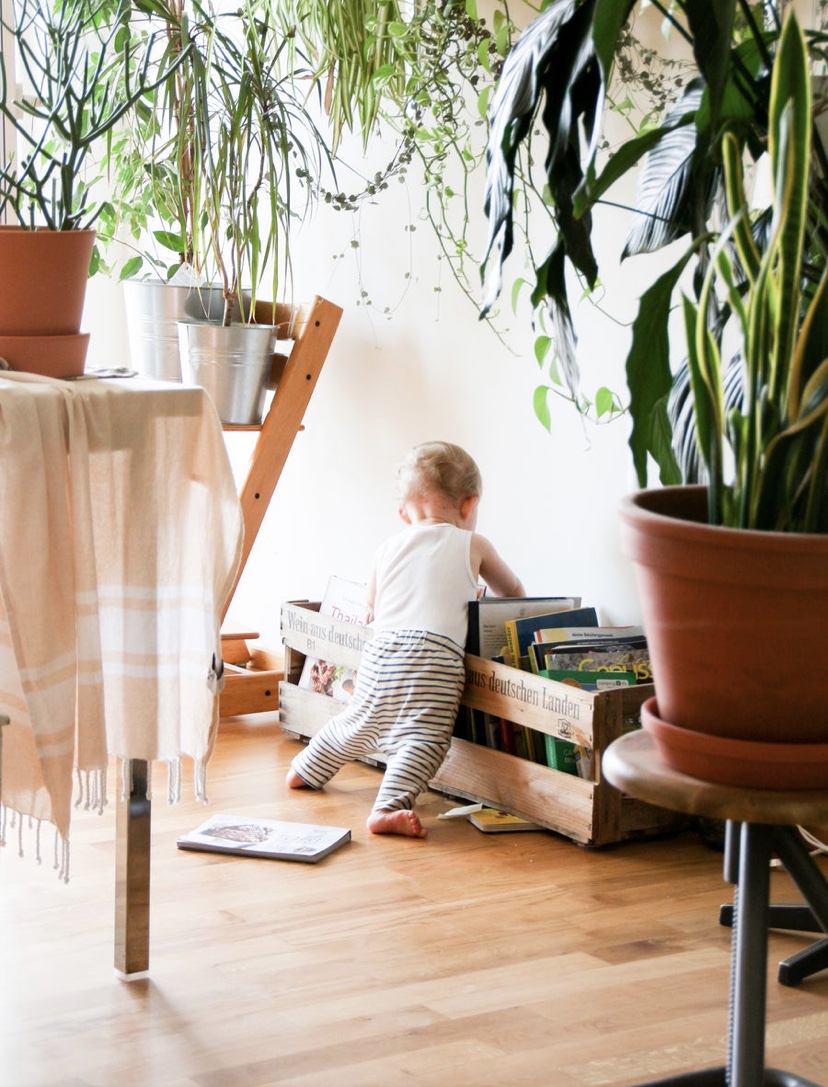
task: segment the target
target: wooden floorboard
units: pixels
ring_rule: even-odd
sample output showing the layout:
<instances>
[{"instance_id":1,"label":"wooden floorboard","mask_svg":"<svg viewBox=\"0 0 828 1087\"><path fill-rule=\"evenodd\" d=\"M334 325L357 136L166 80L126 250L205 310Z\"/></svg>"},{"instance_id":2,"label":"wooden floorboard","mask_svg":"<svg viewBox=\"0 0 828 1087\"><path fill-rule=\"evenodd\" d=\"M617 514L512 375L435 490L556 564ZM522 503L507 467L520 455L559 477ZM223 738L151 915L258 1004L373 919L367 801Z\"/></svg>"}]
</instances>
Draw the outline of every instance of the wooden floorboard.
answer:
<instances>
[{"instance_id":1,"label":"wooden floorboard","mask_svg":"<svg viewBox=\"0 0 828 1087\"><path fill-rule=\"evenodd\" d=\"M692 834L589 851L551 833L484 835L465 821L437 821L453 801L428 793L419 808L431 835L424 841L372 837L363 826L379 781L378 769L349 765L323 793L287 792L283 775L300 742L283 736L274 717L258 716L223 721L209 776L210 808L195 803L185 780L183 803L167 805L164 767L155 767L152 821L152 911L149 979L123 983L113 974L114 803L101 815L77 811L73 821L70 883L58 882L44 834L42 865L35 864L33 829L23 827L23 858L13 829L0 857L0 1087L626 1087L725 1062L731 933L718 925L718 907L732 896L722 879L722 857ZM218 811L350 826L354 841L316 866L177 851L174 838ZM828 971L792 990L776 983L776 963L808 943L803 934L770 935L767 1064L828 1085ZM787 876L777 870L772 877L773 901L799 901Z\"/></svg>"}]
</instances>

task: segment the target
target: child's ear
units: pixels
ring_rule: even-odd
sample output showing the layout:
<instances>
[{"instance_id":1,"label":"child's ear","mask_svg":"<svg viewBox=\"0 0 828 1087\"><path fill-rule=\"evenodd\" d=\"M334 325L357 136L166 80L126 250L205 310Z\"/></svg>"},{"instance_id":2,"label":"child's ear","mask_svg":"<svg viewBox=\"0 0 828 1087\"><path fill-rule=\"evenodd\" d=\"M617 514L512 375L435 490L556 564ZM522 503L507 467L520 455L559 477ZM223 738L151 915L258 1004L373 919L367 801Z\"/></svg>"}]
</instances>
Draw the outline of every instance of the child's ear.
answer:
<instances>
[{"instance_id":1,"label":"child's ear","mask_svg":"<svg viewBox=\"0 0 828 1087\"><path fill-rule=\"evenodd\" d=\"M466 495L461 501L459 509L461 517L464 521L467 520L472 513L479 500L479 496L475 495Z\"/></svg>"},{"instance_id":2,"label":"child's ear","mask_svg":"<svg viewBox=\"0 0 828 1087\"><path fill-rule=\"evenodd\" d=\"M403 521L407 524L411 525L411 519L409 514L405 505L401 505L398 509L399 515Z\"/></svg>"}]
</instances>

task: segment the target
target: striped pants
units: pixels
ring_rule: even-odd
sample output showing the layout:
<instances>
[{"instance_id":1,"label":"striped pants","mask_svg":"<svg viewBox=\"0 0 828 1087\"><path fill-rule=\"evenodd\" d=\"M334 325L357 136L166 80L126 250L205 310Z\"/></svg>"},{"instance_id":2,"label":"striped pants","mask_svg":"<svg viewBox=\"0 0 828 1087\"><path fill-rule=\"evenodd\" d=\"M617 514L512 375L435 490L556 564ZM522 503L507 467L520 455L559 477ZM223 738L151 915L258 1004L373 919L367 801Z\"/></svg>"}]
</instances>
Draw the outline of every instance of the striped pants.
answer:
<instances>
[{"instance_id":1,"label":"striped pants","mask_svg":"<svg viewBox=\"0 0 828 1087\"><path fill-rule=\"evenodd\" d=\"M373 811L412 809L418 795L425 790L447 754L465 678L462 650L450 639L424 631L406 630L378 634L364 649L353 697L344 710L324 725L292 762L292 768L308 785L321 789L345 763L379 752L387 757L386 768Z\"/></svg>"}]
</instances>

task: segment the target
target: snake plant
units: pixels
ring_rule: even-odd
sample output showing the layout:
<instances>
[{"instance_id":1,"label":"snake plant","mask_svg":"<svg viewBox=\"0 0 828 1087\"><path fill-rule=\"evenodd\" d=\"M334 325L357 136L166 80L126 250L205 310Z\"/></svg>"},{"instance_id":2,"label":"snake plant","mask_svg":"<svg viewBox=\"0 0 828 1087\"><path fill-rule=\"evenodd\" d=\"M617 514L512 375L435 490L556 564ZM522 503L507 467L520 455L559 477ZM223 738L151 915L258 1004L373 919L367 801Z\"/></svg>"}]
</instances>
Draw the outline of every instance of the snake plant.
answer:
<instances>
[{"instance_id":1,"label":"snake plant","mask_svg":"<svg viewBox=\"0 0 828 1087\"><path fill-rule=\"evenodd\" d=\"M805 40L794 14L786 19L773 68L769 105L769 153L774 190L770 242L761 253L752 233L744 183L740 142L732 132L724 134L724 170L730 222L716 249L697 304L685 295L683 302L699 446L708 470L709 522L753 529L828 533L828 268L823 268L815 291L804 291L809 180L812 160L810 68ZM743 371L741 404L726 411L721 347L709 321L717 288L726 296L728 310L737 327Z\"/></svg>"}]
</instances>

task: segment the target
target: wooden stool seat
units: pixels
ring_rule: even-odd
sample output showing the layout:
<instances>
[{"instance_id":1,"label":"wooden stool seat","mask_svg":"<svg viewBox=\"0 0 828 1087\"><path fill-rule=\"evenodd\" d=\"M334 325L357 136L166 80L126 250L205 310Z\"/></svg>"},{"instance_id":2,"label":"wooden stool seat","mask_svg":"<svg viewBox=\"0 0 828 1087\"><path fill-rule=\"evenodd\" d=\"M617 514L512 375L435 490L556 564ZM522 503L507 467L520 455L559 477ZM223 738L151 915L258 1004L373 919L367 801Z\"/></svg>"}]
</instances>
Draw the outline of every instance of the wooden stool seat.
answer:
<instances>
[{"instance_id":1,"label":"wooden stool seat","mask_svg":"<svg viewBox=\"0 0 828 1087\"><path fill-rule=\"evenodd\" d=\"M602 761L602 767L612 784L624 792L653 804L686 814L718 819L781 825L805 825L816 822L828 822L828 790L774 791L721 785L690 777L668 767L659 757L654 740L647 731L637 730L626 734L608 748Z\"/></svg>"},{"instance_id":2,"label":"wooden stool seat","mask_svg":"<svg viewBox=\"0 0 828 1087\"><path fill-rule=\"evenodd\" d=\"M633 731L614 741L604 753L600 770L610 783L631 796L679 812L728 821L724 864L725 880L734 885L734 929L729 1052L727 1067L694 1072L653 1083L649 1087L772 1087L817 1087L812 1081L764 1067L767 954L767 934L770 915L769 876L771 855L778 855L807 900L813 915L824 931L828 931L828 883L807 850L796 826L825 822L828 815L828 791L773 791L724 786L692 778L671 769L661 761L654 739L644 731Z\"/></svg>"}]
</instances>

